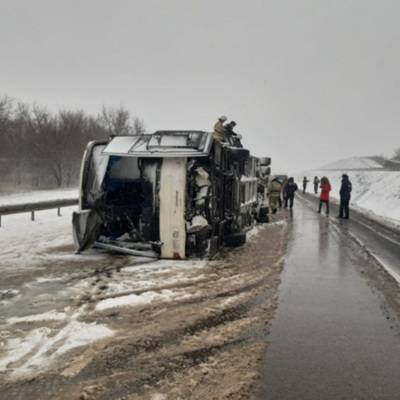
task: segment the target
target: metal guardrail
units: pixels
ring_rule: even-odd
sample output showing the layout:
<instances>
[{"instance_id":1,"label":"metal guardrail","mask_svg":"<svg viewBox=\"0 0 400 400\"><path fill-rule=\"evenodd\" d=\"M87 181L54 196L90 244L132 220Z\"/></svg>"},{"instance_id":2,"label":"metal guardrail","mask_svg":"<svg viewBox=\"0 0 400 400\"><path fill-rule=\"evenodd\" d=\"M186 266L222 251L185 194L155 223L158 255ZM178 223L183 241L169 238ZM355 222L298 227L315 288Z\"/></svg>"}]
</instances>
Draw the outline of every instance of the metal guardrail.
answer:
<instances>
[{"instance_id":1,"label":"metal guardrail","mask_svg":"<svg viewBox=\"0 0 400 400\"><path fill-rule=\"evenodd\" d=\"M76 205L79 203L77 198L72 199L53 200L47 201L35 202L19 204L7 205L0 205L0 228L2 225L2 216L7 215L22 213L31 213L31 220L34 221L35 219L35 212L37 211L53 209L57 209L57 215L60 216L61 214L60 208L64 207Z\"/></svg>"}]
</instances>

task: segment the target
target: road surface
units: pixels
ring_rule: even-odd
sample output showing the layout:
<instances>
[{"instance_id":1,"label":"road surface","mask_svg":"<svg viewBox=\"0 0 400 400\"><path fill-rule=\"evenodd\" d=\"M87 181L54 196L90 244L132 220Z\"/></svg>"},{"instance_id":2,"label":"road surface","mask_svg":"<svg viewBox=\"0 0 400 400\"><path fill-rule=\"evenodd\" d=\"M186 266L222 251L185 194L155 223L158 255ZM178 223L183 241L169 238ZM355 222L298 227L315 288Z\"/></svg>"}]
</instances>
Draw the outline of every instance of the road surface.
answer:
<instances>
[{"instance_id":1,"label":"road surface","mask_svg":"<svg viewBox=\"0 0 400 400\"><path fill-rule=\"evenodd\" d=\"M297 201L289 223L289 239L288 252L279 293L279 305L268 339L270 343L262 369L259 399L268 400L290 400L369 399L400 399L400 335L399 312L400 307L399 288L396 282L383 271L350 237L349 232L357 223L349 221L350 225L337 223L323 215L319 215L305 202ZM398 263L400 256L399 251L396 258Z\"/></svg>"},{"instance_id":2,"label":"road surface","mask_svg":"<svg viewBox=\"0 0 400 400\"><path fill-rule=\"evenodd\" d=\"M337 219L342 228L352 235L356 240L366 246L369 252L384 265L390 274L400 283L400 232L395 230L369 218L358 211L351 210L351 217L349 220ZM318 208L319 201L317 197L313 195L300 195L308 204L316 209ZM331 202L331 215L334 219L339 213L339 208L337 204ZM325 210L325 206L323 206L323 211Z\"/></svg>"}]
</instances>

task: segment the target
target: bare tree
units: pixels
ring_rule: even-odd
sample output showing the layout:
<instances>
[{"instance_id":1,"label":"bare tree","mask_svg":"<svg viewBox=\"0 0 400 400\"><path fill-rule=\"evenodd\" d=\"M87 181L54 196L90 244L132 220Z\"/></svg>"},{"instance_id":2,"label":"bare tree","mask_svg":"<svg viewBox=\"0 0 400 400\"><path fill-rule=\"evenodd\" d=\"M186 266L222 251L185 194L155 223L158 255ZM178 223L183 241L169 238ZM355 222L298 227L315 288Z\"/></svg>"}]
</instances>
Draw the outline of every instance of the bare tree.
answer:
<instances>
[{"instance_id":1,"label":"bare tree","mask_svg":"<svg viewBox=\"0 0 400 400\"><path fill-rule=\"evenodd\" d=\"M9 97L4 96L0 98L0 172L1 190L6 184L37 186L35 187L62 186L76 184L78 179L82 155L87 143L92 140L105 139L111 135L143 134L145 129L143 121L136 117L132 118L129 112L122 108L103 108L100 114L96 116L89 115L82 111L75 111L63 110L55 114L36 105L31 106L24 103L15 104Z\"/></svg>"},{"instance_id":2,"label":"bare tree","mask_svg":"<svg viewBox=\"0 0 400 400\"><path fill-rule=\"evenodd\" d=\"M393 160L400 161L400 147L398 148L394 151L394 154L392 158Z\"/></svg>"},{"instance_id":3,"label":"bare tree","mask_svg":"<svg viewBox=\"0 0 400 400\"><path fill-rule=\"evenodd\" d=\"M99 117L100 122L104 127L110 136L129 135L141 135L145 133L145 128L143 120L137 117L132 118L130 112L122 107L116 108L108 108L103 106L100 118Z\"/></svg>"},{"instance_id":4,"label":"bare tree","mask_svg":"<svg viewBox=\"0 0 400 400\"><path fill-rule=\"evenodd\" d=\"M130 117L130 113L125 109L121 107L119 108L108 108L103 105L101 116L101 120L103 123L110 136L125 135L131 134Z\"/></svg>"},{"instance_id":5,"label":"bare tree","mask_svg":"<svg viewBox=\"0 0 400 400\"><path fill-rule=\"evenodd\" d=\"M0 97L0 135L4 134L10 127L12 120L13 101L7 96L2 96L4 97Z\"/></svg>"},{"instance_id":6,"label":"bare tree","mask_svg":"<svg viewBox=\"0 0 400 400\"><path fill-rule=\"evenodd\" d=\"M141 135L145 134L145 126L143 120L137 117L136 116L133 120L133 134L136 135Z\"/></svg>"}]
</instances>

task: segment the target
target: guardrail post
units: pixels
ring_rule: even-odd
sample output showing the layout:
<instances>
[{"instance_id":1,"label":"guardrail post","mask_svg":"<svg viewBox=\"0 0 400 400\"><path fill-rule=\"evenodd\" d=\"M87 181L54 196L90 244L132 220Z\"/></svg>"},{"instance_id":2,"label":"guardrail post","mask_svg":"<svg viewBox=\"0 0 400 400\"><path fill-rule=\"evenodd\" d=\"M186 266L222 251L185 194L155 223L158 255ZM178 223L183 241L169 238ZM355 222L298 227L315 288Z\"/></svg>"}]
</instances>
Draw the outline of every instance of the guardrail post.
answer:
<instances>
[{"instance_id":1,"label":"guardrail post","mask_svg":"<svg viewBox=\"0 0 400 400\"><path fill-rule=\"evenodd\" d=\"M61 216L61 209L59 206L57 209L57 216Z\"/></svg>"},{"instance_id":2,"label":"guardrail post","mask_svg":"<svg viewBox=\"0 0 400 400\"><path fill-rule=\"evenodd\" d=\"M0 228L1 226L1 222L2 224L1 218L1 214L0 217Z\"/></svg>"},{"instance_id":3,"label":"guardrail post","mask_svg":"<svg viewBox=\"0 0 400 400\"><path fill-rule=\"evenodd\" d=\"M35 219L35 213L32 209L31 214L31 221L34 221Z\"/></svg>"}]
</instances>

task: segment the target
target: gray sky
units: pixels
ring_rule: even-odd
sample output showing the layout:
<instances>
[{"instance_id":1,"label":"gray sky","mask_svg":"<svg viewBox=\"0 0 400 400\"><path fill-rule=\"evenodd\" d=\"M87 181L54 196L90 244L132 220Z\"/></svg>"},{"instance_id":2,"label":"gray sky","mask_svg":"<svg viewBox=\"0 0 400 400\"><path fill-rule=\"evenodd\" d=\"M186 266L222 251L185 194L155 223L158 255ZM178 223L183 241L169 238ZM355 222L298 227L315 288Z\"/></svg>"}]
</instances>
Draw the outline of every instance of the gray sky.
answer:
<instances>
[{"instance_id":1,"label":"gray sky","mask_svg":"<svg viewBox=\"0 0 400 400\"><path fill-rule=\"evenodd\" d=\"M59 107L82 108L91 112L98 112L102 105L124 106L144 120L149 131L160 129L211 129L217 117L222 113L238 122L237 130L244 136L244 142L257 156L273 156L275 171L297 171L354 155L391 154L393 149L400 146L400 1L388 0L239 0L125 0L68 0L0 0L0 93L26 101L34 101L56 111Z\"/></svg>"}]
</instances>

